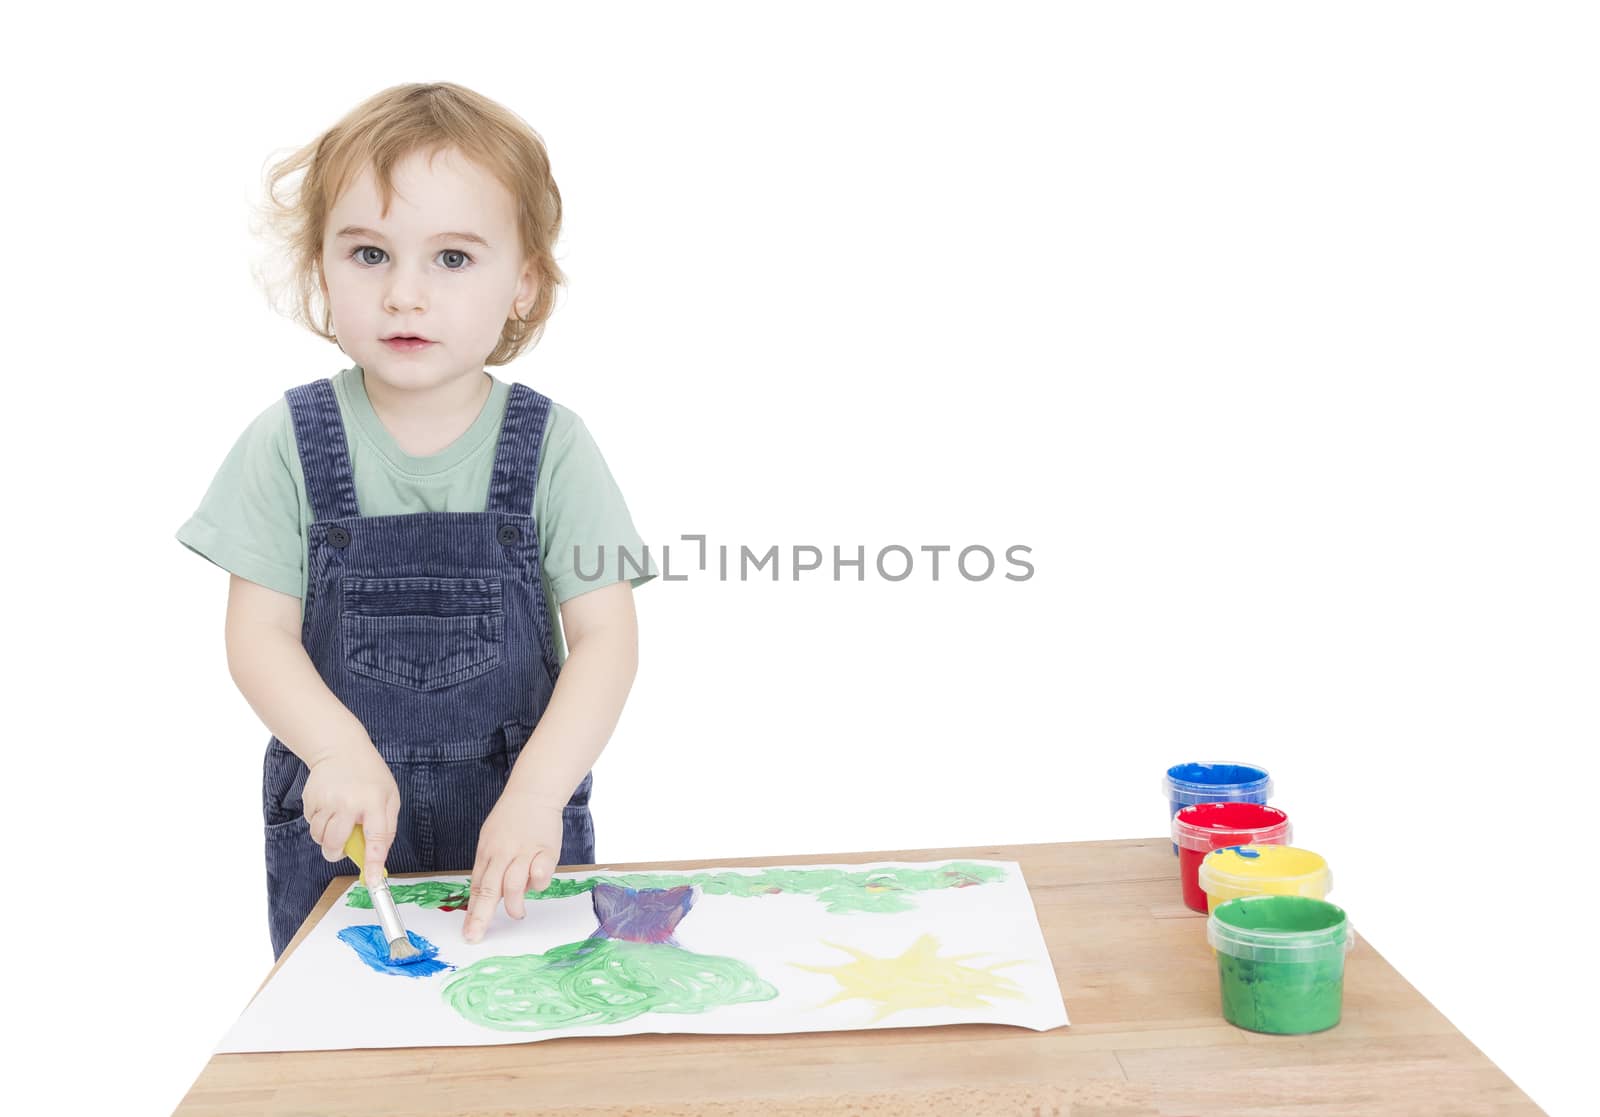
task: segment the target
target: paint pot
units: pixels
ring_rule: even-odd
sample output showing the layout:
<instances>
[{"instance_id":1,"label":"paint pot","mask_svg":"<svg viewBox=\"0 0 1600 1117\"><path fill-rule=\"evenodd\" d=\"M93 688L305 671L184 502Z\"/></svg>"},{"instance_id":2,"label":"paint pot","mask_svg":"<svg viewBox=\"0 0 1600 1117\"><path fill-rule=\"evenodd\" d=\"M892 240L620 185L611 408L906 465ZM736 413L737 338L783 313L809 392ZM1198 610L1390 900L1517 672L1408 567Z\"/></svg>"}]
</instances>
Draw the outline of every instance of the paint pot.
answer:
<instances>
[{"instance_id":1,"label":"paint pot","mask_svg":"<svg viewBox=\"0 0 1600 1117\"><path fill-rule=\"evenodd\" d=\"M1169 819L1185 806L1214 802L1238 802L1267 803L1274 788L1268 772L1259 766L1233 762L1200 763L1192 762L1171 766L1162 780L1162 788L1170 806ZM1174 841L1173 852L1177 856L1179 849Z\"/></svg>"},{"instance_id":2,"label":"paint pot","mask_svg":"<svg viewBox=\"0 0 1600 1117\"><path fill-rule=\"evenodd\" d=\"M1234 845L1288 845L1292 840L1292 828L1287 814L1280 809L1262 804L1242 802L1196 804L1184 807L1174 815L1172 835L1180 850L1180 877L1184 902L1190 909L1203 913L1208 911L1206 894L1199 884L1198 873L1203 858L1214 849Z\"/></svg>"},{"instance_id":3,"label":"paint pot","mask_svg":"<svg viewBox=\"0 0 1600 1117\"><path fill-rule=\"evenodd\" d=\"M1354 932L1343 909L1324 900L1299 895L1262 895L1230 899L1213 910L1207 922L1207 937L1216 954L1224 1019L1237 1027L1258 1032L1285 1035L1319 1032L1336 1026L1341 1016L1345 957L1354 944Z\"/></svg>"},{"instance_id":4,"label":"paint pot","mask_svg":"<svg viewBox=\"0 0 1600 1117\"><path fill-rule=\"evenodd\" d=\"M1208 911L1213 913L1220 904L1235 898L1265 894L1302 896L1322 900L1332 889L1332 873L1323 857L1309 850L1285 845L1238 845L1218 848L1205 855L1197 872L1198 885L1206 894Z\"/></svg>"}]
</instances>

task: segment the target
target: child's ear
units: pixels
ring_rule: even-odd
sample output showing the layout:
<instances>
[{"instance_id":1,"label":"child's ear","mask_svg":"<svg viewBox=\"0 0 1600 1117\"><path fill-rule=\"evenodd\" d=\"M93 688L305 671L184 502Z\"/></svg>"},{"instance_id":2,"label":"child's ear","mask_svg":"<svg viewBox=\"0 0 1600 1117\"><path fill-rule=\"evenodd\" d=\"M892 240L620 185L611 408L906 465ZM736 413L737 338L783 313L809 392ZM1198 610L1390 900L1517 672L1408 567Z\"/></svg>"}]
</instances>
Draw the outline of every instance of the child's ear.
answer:
<instances>
[{"instance_id":1,"label":"child's ear","mask_svg":"<svg viewBox=\"0 0 1600 1117\"><path fill-rule=\"evenodd\" d=\"M537 299L540 289L536 265L530 260L526 266L519 281L512 309L512 315L519 320L525 318L531 311Z\"/></svg>"},{"instance_id":2,"label":"child's ear","mask_svg":"<svg viewBox=\"0 0 1600 1117\"><path fill-rule=\"evenodd\" d=\"M321 255L318 257L316 269L317 279L321 294L322 304L328 325L329 332L337 343L337 336L336 329L331 316L331 301L323 267Z\"/></svg>"}]
</instances>

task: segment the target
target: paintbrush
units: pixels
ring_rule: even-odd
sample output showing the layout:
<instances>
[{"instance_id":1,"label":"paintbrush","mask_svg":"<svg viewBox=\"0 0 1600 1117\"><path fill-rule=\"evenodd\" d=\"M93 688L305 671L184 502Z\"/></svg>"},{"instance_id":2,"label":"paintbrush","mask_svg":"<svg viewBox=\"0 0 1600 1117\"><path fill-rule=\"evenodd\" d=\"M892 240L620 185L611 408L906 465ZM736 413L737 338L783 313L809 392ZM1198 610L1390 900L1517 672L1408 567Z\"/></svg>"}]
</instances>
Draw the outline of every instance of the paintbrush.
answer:
<instances>
[{"instance_id":1,"label":"paintbrush","mask_svg":"<svg viewBox=\"0 0 1600 1117\"><path fill-rule=\"evenodd\" d=\"M366 848L363 828L358 822L353 828L344 848L345 853L357 864L388 943L390 961L394 963L407 963L419 960L422 956L412 943L400 919L387 882L387 869L382 870L383 878L376 882L367 879L364 868Z\"/></svg>"}]
</instances>

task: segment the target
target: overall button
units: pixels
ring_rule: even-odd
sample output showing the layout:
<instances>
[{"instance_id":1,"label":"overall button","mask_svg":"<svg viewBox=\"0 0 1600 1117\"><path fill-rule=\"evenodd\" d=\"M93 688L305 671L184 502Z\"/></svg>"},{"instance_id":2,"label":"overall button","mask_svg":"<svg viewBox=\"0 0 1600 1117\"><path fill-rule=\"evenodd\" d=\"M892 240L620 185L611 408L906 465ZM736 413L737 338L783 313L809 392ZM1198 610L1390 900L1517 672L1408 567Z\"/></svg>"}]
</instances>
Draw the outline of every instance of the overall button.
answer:
<instances>
[{"instance_id":1,"label":"overall button","mask_svg":"<svg viewBox=\"0 0 1600 1117\"><path fill-rule=\"evenodd\" d=\"M512 545L516 543L520 540L521 536L520 530L515 525L507 524L500 527L498 533L499 541L503 544L508 545Z\"/></svg>"},{"instance_id":2,"label":"overall button","mask_svg":"<svg viewBox=\"0 0 1600 1117\"><path fill-rule=\"evenodd\" d=\"M336 548L345 548L350 542L350 536L347 530L338 526L333 526L327 530L327 541Z\"/></svg>"}]
</instances>

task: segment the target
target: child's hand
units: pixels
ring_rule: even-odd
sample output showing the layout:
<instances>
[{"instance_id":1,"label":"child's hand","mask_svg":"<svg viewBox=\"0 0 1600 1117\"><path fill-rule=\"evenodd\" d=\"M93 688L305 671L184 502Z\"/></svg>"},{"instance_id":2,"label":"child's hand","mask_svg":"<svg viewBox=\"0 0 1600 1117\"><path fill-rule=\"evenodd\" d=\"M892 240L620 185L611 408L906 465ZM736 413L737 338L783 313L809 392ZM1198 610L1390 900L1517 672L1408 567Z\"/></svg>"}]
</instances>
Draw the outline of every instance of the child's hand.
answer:
<instances>
[{"instance_id":1,"label":"child's hand","mask_svg":"<svg viewBox=\"0 0 1600 1117\"><path fill-rule=\"evenodd\" d=\"M467 943L480 940L503 895L506 913L517 920L525 917L525 893L530 889L540 892L548 886L559 860L564 828L562 808L504 792L484 822L477 847L464 934Z\"/></svg>"},{"instance_id":2,"label":"child's hand","mask_svg":"<svg viewBox=\"0 0 1600 1117\"><path fill-rule=\"evenodd\" d=\"M332 753L312 764L302 794L311 837L320 844L325 859L333 863L345 857L344 847L356 822L362 825L366 841L366 862L362 867L369 879L380 879L385 860L396 833L400 799L398 786L387 764L369 742Z\"/></svg>"}]
</instances>

